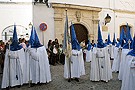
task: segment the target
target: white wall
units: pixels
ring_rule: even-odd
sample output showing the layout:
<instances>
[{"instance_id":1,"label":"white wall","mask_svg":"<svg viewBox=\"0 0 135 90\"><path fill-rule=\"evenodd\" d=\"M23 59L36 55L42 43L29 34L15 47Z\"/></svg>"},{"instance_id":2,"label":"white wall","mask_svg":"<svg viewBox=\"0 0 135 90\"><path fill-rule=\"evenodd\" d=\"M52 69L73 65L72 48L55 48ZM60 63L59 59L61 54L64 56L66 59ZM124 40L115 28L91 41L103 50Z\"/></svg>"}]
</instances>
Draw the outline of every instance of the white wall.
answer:
<instances>
[{"instance_id":1,"label":"white wall","mask_svg":"<svg viewBox=\"0 0 135 90\"><path fill-rule=\"evenodd\" d=\"M28 26L31 21L32 23L32 4L30 3L25 3L27 4L23 3L24 4L18 3L19 4L12 3L8 2L10 3L0 3L0 14L1 12L0 17L0 39L2 39L2 31L7 27L11 25L14 25L14 23L17 25L21 25L29 29L29 26Z\"/></svg>"},{"instance_id":2,"label":"white wall","mask_svg":"<svg viewBox=\"0 0 135 90\"><path fill-rule=\"evenodd\" d=\"M115 5L116 9L127 10L131 11L135 11L135 0L115 0Z\"/></svg>"},{"instance_id":3,"label":"white wall","mask_svg":"<svg viewBox=\"0 0 135 90\"><path fill-rule=\"evenodd\" d=\"M120 36L120 26L122 25L126 25L128 22L129 26L131 26L133 31L132 31L131 35L132 34L133 37L134 30L135 16L135 14L131 14L121 13L115 13L115 23L114 20L114 12L112 10L106 9L102 9L102 10L99 14L100 25L101 29L102 30L102 26L105 26L103 25L104 19L108 13L111 17L111 19L110 23L107 23L106 26L108 27L108 31L102 31L102 32L102 36L103 40L107 39L108 37L108 33L110 33L110 38L112 42L113 38L113 36L115 31L115 38L121 37Z\"/></svg>"},{"instance_id":4,"label":"white wall","mask_svg":"<svg viewBox=\"0 0 135 90\"><path fill-rule=\"evenodd\" d=\"M112 10L106 9L102 9L102 10L99 14L100 26L102 34L103 41L104 40L108 38L108 33L110 33L110 39L113 40L114 28L114 12ZM104 20L107 15L108 13L110 17L111 15L111 19L110 23L108 23L105 25L104 25L105 21L106 20ZM103 31L102 33L102 26L106 26L108 27L108 31Z\"/></svg>"},{"instance_id":5,"label":"white wall","mask_svg":"<svg viewBox=\"0 0 135 90\"><path fill-rule=\"evenodd\" d=\"M37 5L33 5L33 22L35 29L36 29L41 43L43 44L43 32L44 34L44 44L47 48L47 44L50 39L53 40L55 39L55 35L54 22L54 9L52 8L47 8L45 4L35 4ZM39 25L42 23L46 23L47 25L48 26L46 31L41 31L39 27Z\"/></svg>"},{"instance_id":6,"label":"white wall","mask_svg":"<svg viewBox=\"0 0 135 90\"><path fill-rule=\"evenodd\" d=\"M32 2L34 0L0 0L0 1L5 2Z\"/></svg>"},{"instance_id":7,"label":"white wall","mask_svg":"<svg viewBox=\"0 0 135 90\"><path fill-rule=\"evenodd\" d=\"M49 0L50 3L54 2L57 3L62 3L71 4L75 4L87 6L101 7L104 8L114 8L114 1L115 3L115 8L118 9L131 10L131 11L134 10L135 12L135 0Z\"/></svg>"},{"instance_id":8,"label":"white wall","mask_svg":"<svg viewBox=\"0 0 135 90\"><path fill-rule=\"evenodd\" d=\"M52 2L57 3L63 3L70 4L74 4L77 5L75 4L80 5L88 6L101 7L109 7L109 1L111 0L49 0L49 3L54 3Z\"/></svg>"}]
</instances>

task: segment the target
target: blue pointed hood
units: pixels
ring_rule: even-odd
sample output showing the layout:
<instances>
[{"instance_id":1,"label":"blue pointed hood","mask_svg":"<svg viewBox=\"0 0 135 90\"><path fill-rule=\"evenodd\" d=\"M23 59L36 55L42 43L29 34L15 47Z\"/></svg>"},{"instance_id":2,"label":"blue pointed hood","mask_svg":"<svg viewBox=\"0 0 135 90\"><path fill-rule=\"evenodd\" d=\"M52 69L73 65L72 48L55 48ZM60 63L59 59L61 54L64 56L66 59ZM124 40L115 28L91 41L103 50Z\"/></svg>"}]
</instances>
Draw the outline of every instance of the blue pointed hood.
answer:
<instances>
[{"instance_id":1,"label":"blue pointed hood","mask_svg":"<svg viewBox=\"0 0 135 90\"><path fill-rule=\"evenodd\" d=\"M131 50L133 48L132 43L133 43L132 40L131 35L129 30L128 23L127 24L127 38L126 42L123 46L123 49L129 49L129 45L128 41L131 40L130 47Z\"/></svg>"},{"instance_id":2,"label":"blue pointed hood","mask_svg":"<svg viewBox=\"0 0 135 90\"><path fill-rule=\"evenodd\" d=\"M78 50L82 49L79 43L77 41L77 50Z\"/></svg>"},{"instance_id":3,"label":"blue pointed hood","mask_svg":"<svg viewBox=\"0 0 135 90\"><path fill-rule=\"evenodd\" d=\"M129 29L128 22L127 25L127 43L129 39L132 41L131 35Z\"/></svg>"},{"instance_id":4,"label":"blue pointed hood","mask_svg":"<svg viewBox=\"0 0 135 90\"><path fill-rule=\"evenodd\" d=\"M133 51L132 49L127 55L135 56L135 35L133 39L133 45L132 43L133 47Z\"/></svg>"},{"instance_id":5,"label":"blue pointed hood","mask_svg":"<svg viewBox=\"0 0 135 90\"><path fill-rule=\"evenodd\" d=\"M28 42L27 47L30 45L33 47L35 39L33 31L33 27L32 25L31 35L29 40L29 44Z\"/></svg>"},{"instance_id":6,"label":"blue pointed hood","mask_svg":"<svg viewBox=\"0 0 135 90\"><path fill-rule=\"evenodd\" d=\"M119 48L120 43L117 43L116 46L117 47Z\"/></svg>"},{"instance_id":7,"label":"blue pointed hood","mask_svg":"<svg viewBox=\"0 0 135 90\"><path fill-rule=\"evenodd\" d=\"M121 46L122 48L124 44L124 39L126 42L126 38L123 27L122 26L122 30L120 36L119 42Z\"/></svg>"},{"instance_id":8,"label":"blue pointed hood","mask_svg":"<svg viewBox=\"0 0 135 90\"><path fill-rule=\"evenodd\" d=\"M127 39L124 31L124 29L122 29L122 32L123 32L122 36L124 40L126 41ZM123 27L122 27L123 28Z\"/></svg>"},{"instance_id":9,"label":"blue pointed hood","mask_svg":"<svg viewBox=\"0 0 135 90\"><path fill-rule=\"evenodd\" d=\"M34 45L30 47L34 48L38 48L44 45L41 45L38 37L34 26L35 39L34 44Z\"/></svg>"},{"instance_id":10,"label":"blue pointed hood","mask_svg":"<svg viewBox=\"0 0 135 90\"><path fill-rule=\"evenodd\" d=\"M108 38L107 45L108 45L113 43L110 41L110 34L108 34Z\"/></svg>"},{"instance_id":11,"label":"blue pointed hood","mask_svg":"<svg viewBox=\"0 0 135 90\"><path fill-rule=\"evenodd\" d=\"M81 47L77 40L75 38L72 43L72 50L74 49L77 50L75 49L80 50L81 48Z\"/></svg>"},{"instance_id":12,"label":"blue pointed hood","mask_svg":"<svg viewBox=\"0 0 135 90\"><path fill-rule=\"evenodd\" d=\"M119 43L122 47L123 38L122 37L122 33L121 31L119 42ZM123 27L122 28L123 30Z\"/></svg>"},{"instance_id":13,"label":"blue pointed hood","mask_svg":"<svg viewBox=\"0 0 135 90\"><path fill-rule=\"evenodd\" d=\"M115 39L115 34L114 32L114 36L113 40L112 45L115 45L117 43Z\"/></svg>"},{"instance_id":14,"label":"blue pointed hood","mask_svg":"<svg viewBox=\"0 0 135 90\"><path fill-rule=\"evenodd\" d=\"M19 44L17 37L16 26L14 24L14 30L13 35L12 44L10 46L10 50L12 51L16 51L22 49L20 48L24 48L20 45ZM9 45L7 48L9 49Z\"/></svg>"},{"instance_id":15,"label":"blue pointed hood","mask_svg":"<svg viewBox=\"0 0 135 90\"><path fill-rule=\"evenodd\" d=\"M92 46L90 42L90 39L89 42L87 50L90 51Z\"/></svg>"},{"instance_id":16,"label":"blue pointed hood","mask_svg":"<svg viewBox=\"0 0 135 90\"><path fill-rule=\"evenodd\" d=\"M100 26L98 22L98 38L97 42L98 40L97 47L99 48L103 48L107 46L103 43L102 38L101 31L100 30Z\"/></svg>"},{"instance_id":17,"label":"blue pointed hood","mask_svg":"<svg viewBox=\"0 0 135 90\"><path fill-rule=\"evenodd\" d=\"M77 39L76 36L74 29L72 22L71 23L71 42L75 39Z\"/></svg>"},{"instance_id":18,"label":"blue pointed hood","mask_svg":"<svg viewBox=\"0 0 135 90\"><path fill-rule=\"evenodd\" d=\"M72 46L72 50L75 49L80 50L81 48L80 44L78 43L74 29L72 22L71 23L71 40Z\"/></svg>"},{"instance_id":19,"label":"blue pointed hood","mask_svg":"<svg viewBox=\"0 0 135 90\"><path fill-rule=\"evenodd\" d=\"M96 47L96 43L95 45L92 47Z\"/></svg>"}]
</instances>

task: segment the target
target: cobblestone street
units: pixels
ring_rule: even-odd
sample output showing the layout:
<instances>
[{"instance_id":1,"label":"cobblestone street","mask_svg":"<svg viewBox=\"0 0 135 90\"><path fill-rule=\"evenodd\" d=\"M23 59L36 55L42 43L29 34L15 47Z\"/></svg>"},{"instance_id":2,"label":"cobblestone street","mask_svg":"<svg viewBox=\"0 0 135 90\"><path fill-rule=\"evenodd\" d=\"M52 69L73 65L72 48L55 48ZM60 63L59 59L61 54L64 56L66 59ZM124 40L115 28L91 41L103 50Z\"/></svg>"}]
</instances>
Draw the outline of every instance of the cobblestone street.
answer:
<instances>
[{"instance_id":1,"label":"cobblestone street","mask_svg":"<svg viewBox=\"0 0 135 90\"><path fill-rule=\"evenodd\" d=\"M101 82L94 82L90 81L90 62L85 62L85 71L86 75L81 77L79 82L77 82L74 80L73 80L70 82L69 83L66 79L65 80L63 76L64 74L64 65L59 65L53 66L51 65L50 67L51 71L52 81L50 83L46 84L42 84L40 85L38 84L33 87L29 88L28 85L24 85L19 88L17 87L12 87L11 90L120 90L121 86L121 81L118 80L118 73L113 73L113 79L108 82L108 83L100 81Z\"/></svg>"}]
</instances>

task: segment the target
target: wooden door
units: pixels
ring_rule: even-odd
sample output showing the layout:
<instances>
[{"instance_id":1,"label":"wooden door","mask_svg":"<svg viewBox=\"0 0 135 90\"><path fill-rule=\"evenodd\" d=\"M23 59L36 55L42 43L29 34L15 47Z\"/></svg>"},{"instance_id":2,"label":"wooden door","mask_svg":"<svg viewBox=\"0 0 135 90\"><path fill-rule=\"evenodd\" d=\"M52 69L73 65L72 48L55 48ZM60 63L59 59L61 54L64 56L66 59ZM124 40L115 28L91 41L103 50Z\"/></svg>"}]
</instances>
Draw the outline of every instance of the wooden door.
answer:
<instances>
[{"instance_id":1,"label":"wooden door","mask_svg":"<svg viewBox=\"0 0 135 90\"><path fill-rule=\"evenodd\" d=\"M120 26L120 34L122 30L122 27L123 27L125 34L126 38L127 36L127 25L123 25L123 26ZM129 31L131 27L129 25ZM130 32L130 34L131 34L131 33Z\"/></svg>"},{"instance_id":2,"label":"wooden door","mask_svg":"<svg viewBox=\"0 0 135 90\"><path fill-rule=\"evenodd\" d=\"M74 29L76 34L77 39L79 43L82 42L83 39L85 39L87 45L88 41L88 32L86 28L84 28L86 27L80 24L73 24ZM71 26L70 29L71 30ZM70 32L71 32L72 31L70 31Z\"/></svg>"}]
</instances>

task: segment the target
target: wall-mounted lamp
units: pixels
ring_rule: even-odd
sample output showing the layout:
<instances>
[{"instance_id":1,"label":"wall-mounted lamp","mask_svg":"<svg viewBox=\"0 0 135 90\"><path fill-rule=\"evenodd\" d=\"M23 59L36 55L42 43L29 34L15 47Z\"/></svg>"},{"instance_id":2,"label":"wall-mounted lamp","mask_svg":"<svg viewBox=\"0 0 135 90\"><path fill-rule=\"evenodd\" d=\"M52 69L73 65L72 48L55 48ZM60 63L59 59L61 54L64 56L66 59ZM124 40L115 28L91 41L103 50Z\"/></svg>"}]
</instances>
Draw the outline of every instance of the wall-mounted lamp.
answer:
<instances>
[{"instance_id":1,"label":"wall-mounted lamp","mask_svg":"<svg viewBox=\"0 0 135 90\"><path fill-rule=\"evenodd\" d=\"M32 29L32 25L30 21L29 25L29 29Z\"/></svg>"},{"instance_id":2,"label":"wall-mounted lamp","mask_svg":"<svg viewBox=\"0 0 135 90\"><path fill-rule=\"evenodd\" d=\"M111 21L111 18L108 13L107 16L105 18L105 25Z\"/></svg>"}]
</instances>

